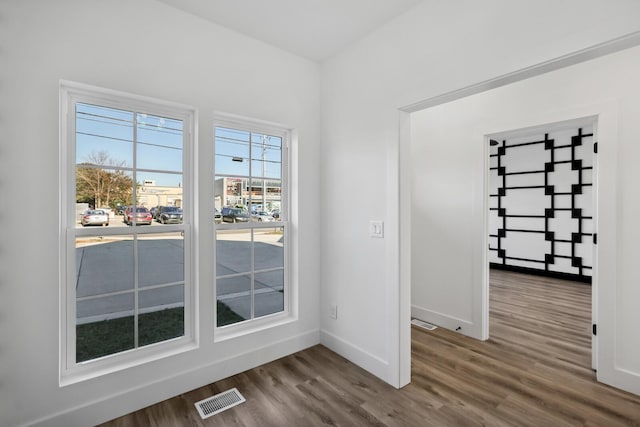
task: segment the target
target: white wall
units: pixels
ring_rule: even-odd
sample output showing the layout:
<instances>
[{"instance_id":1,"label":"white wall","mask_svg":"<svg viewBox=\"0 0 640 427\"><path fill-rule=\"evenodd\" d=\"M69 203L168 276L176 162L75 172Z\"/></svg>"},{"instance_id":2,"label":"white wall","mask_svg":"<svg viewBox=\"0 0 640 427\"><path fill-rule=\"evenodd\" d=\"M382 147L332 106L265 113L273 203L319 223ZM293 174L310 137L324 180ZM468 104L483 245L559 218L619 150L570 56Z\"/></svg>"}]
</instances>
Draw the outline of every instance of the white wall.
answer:
<instances>
[{"instance_id":1,"label":"white wall","mask_svg":"<svg viewBox=\"0 0 640 427\"><path fill-rule=\"evenodd\" d=\"M152 0L80 0L42 1L7 0L0 3L0 139L0 190L4 207L0 216L0 426L10 426L33 423L50 426L92 425L211 382L319 342L319 256L319 144L320 88L318 65L185 14L166 5ZM200 218L210 218L213 207L213 179L208 179L213 142L212 113L217 110L285 124L298 130L299 144L294 153L298 161L296 186L302 189L293 230L294 241L300 242L297 260L299 283L299 321L262 332L213 345L212 262L212 220L200 223L200 349L59 389L58 382L58 131L58 98L60 78L191 105L199 109L199 167L204 173L199 187Z\"/></svg>"},{"instance_id":2,"label":"white wall","mask_svg":"<svg viewBox=\"0 0 640 427\"><path fill-rule=\"evenodd\" d=\"M486 135L549 123L595 116L597 121L598 153L595 158L597 163L598 261L595 278L597 286L595 291L598 308L598 378L602 381L640 394L640 330L629 325L640 325L640 292L637 285L640 278L637 262L640 250L635 243L640 230L635 215L640 207L640 196L635 185L638 179L635 164L640 155L640 147L637 143L640 127L637 114L640 109L640 46L487 92L414 113L412 117L412 173L415 188L423 188L416 183L430 183L412 203L414 219L412 228L413 254L413 304L436 310L440 308L447 314L464 316L475 324L479 321L466 306L456 303L457 295L464 295L481 285L477 277L464 277L464 272L451 278L441 272L438 264L443 260L437 256L422 258L417 255L432 250L429 246L434 235L441 237L441 250L455 259L466 272L480 270L478 256L462 260L454 255L458 251L478 252L484 249L483 239L473 229L483 221L483 201L478 199L474 182L483 183L483 172L480 167L486 154ZM471 170L454 189L443 175L441 164L452 164L450 175L457 177L456 171ZM466 209L446 211L439 208L437 202L444 193L446 200L466 200ZM452 216L456 224L472 224L443 232L434 225L451 221ZM470 153L457 163L450 153ZM482 301L465 298L466 302L478 307ZM416 219L427 217L435 220L421 222Z\"/></svg>"},{"instance_id":3,"label":"white wall","mask_svg":"<svg viewBox=\"0 0 640 427\"><path fill-rule=\"evenodd\" d=\"M409 220L407 199L401 206L399 195L408 185L408 170L400 166L400 156L405 166L408 153L400 151L399 136L406 128L400 129L399 108L592 46L640 29L640 3L633 1L588 0L511 2L507 0L476 1L465 0L453 2L426 1L359 42L351 48L324 64L322 78L322 207L328 212L336 212L335 220L322 222L322 298L320 307L323 343L395 385L405 384L409 378L409 290L406 269L410 249L408 239L400 240L399 229L405 230ZM460 280L459 296L461 316L472 318L480 313L471 313L471 278L480 272L473 269L480 261L464 241L466 226L445 236L460 243L458 258L464 260L453 270ZM447 212L469 212L474 203L467 188L462 188L465 197L444 199L450 208ZM377 241L366 236L369 219L385 219L385 238ZM461 188L482 170L480 163L470 170L457 170L454 178ZM412 218L412 222L429 221L450 228L452 223L441 219L442 211L433 218ZM445 252L431 253L424 254L437 256L442 270L450 266ZM477 153L464 151L455 155L467 166ZM328 307L332 303L338 304L338 320L329 319ZM454 163L439 165L449 175ZM444 233L446 229L429 238L435 244ZM455 147L444 147L450 154Z\"/></svg>"}]
</instances>

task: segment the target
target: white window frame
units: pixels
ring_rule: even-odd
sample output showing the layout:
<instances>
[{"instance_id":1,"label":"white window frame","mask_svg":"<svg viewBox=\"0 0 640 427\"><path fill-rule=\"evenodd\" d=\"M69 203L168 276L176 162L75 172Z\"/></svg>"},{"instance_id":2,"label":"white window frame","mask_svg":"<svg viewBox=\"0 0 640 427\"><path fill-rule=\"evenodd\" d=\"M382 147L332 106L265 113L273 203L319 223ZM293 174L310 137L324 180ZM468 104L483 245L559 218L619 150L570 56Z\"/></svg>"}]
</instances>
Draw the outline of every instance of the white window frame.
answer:
<instances>
[{"instance_id":1,"label":"white window frame","mask_svg":"<svg viewBox=\"0 0 640 427\"><path fill-rule=\"evenodd\" d=\"M298 293L293 288L291 255L292 251L291 202L292 198L290 193L291 183L291 148L293 131L284 125L227 113L217 112L214 114L213 133L213 167L212 179L216 178L215 163L215 136L217 127L227 128L281 137L282 141L281 188L281 201L280 220L274 223L259 223L250 221L249 225L241 224L214 224L213 251L215 261L217 255L216 250L217 230L228 229L254 229L280 227L284 227L284 264L283 268L284 284L284 307L283 311L222 326L217 326L217 309L214 309L214 342L223 341L295 321L297 317L297 310L295 305L294 296ZM214 288L214 307L217 307L217 273L216 262L214 262L213 272ZM252 268L251 275L255 274Z\"/></svg>"},{"instance_id":2,"label":"white window frame","mask_svg":"<svg viewBox=\"0 0 640 427\"><path fill-rule=\"evenodd\" d=\"M59 269L60 273L59 318L60 361L59 380L60 386L64 386L191 350L198 347L196 307L197 283L197 235L194 231L197 206L195 198L197 179L196 161L197 139L194 131L197 127L197 111L189 106L68 81L60 81L60 138L59 143L60 187ZM101 227L98 235L140 235L184 231L184 336L82 362L76 363L76 340L75 243L76 237L96 234L96 231L76 228L75 209L76 192L75 183L75 103L84 103L177 119L183 121L183 223L179 225L166 225L159 229L155 227L132 227L120 226Z\"/></svg>"}]
</instances>

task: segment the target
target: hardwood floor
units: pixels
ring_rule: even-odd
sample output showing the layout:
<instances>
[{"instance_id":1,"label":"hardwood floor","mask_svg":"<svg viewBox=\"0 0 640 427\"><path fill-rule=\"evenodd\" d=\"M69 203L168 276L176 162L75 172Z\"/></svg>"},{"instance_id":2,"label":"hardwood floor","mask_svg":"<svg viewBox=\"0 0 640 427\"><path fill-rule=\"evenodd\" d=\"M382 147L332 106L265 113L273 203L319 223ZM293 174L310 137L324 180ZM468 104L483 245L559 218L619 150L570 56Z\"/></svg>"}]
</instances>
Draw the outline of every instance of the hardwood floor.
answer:
<instances>
[{"instance_id":1,"label":"hardwood floor","mask_svg":"<svg viewBox=\"0 0 640 427\"><path fill-rule=\"evenodd\" d=\"M145 426L452 426L561 426L578 425L605 426L640 425L640 397L597 383L590 367L590 286L583 284L499 271L491 271L490 340L481 342L441 328L431 332L412 326L412 383L400 390L395 389L322 346L317 346L149 407L102 425L112 427ZM197 401L236 386L248 402L202 421L193 405Z\"/></svg>"}]
</instances>

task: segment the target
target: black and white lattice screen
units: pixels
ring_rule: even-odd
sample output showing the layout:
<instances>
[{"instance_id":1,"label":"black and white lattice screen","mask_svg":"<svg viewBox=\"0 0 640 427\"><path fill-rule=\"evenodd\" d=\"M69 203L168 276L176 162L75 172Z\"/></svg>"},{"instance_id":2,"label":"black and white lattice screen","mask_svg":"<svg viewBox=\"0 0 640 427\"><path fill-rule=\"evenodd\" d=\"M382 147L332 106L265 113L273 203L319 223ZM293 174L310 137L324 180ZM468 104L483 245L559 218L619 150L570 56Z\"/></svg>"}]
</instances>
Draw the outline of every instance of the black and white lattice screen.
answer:
<instances>
[{"instance_id":1,"label":"black and white lattice screen","mask_svg":"<svg viewBox=\"0 0 640 427\"><path fill-rule=\"evenodd\" d=\"M542 274L571 277L588 282L592 274L592 228L593 222L592 207L593 135L592 127L577 128L508 139L500 139L497 145L490 147L489 246L489 260L492 266L525 270Z\"/></svg>"}]
</instances>

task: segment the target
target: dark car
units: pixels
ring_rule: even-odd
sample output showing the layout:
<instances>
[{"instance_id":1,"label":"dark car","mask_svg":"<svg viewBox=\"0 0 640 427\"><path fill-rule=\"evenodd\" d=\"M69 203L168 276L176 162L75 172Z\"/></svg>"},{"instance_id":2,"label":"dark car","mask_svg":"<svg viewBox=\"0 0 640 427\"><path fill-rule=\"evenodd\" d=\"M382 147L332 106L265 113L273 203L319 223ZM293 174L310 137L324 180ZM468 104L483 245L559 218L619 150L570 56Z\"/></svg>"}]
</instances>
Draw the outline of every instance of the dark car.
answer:
<instances>
[{"instance_id":1,"label":"dark car","mask_svg":"<svg viewBox=\"0 0 640 427\"><path fill-rule=\"evenodd\" d=\"M183 213L182 209L177 207L171 206L161 206L156 214L157 221L163 224L181 224L183 221Z\"/></svg>"},{"instance_id":2,"label":"dark car","mask_svg":"<svg viewBox=\"0 0 640 427\"><path fill-rule=\"evenodd\" d=\"M222 221L231 223L244 222L248 222L250 219L249 213L241 208L225 207L222 210Z\"/></svg>"},{"instance_id":3,"label":"dark car","mask_svg":"<svg viewBox=\"0 0 640 427\"><path fill-rule=\"evenodd\" d=\"M150 225L152 221L152 216L148 209L144 207L136 207L135 210L135 221L136 225ZM133 207L130 207L125 210L124 217L124 222L128 225L132 225L134 220L133 217Z\"/></svg>"}]
</instances>

